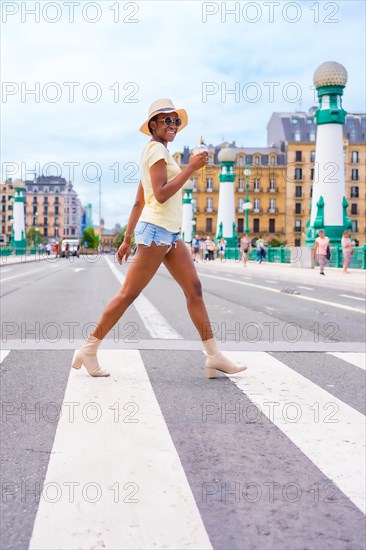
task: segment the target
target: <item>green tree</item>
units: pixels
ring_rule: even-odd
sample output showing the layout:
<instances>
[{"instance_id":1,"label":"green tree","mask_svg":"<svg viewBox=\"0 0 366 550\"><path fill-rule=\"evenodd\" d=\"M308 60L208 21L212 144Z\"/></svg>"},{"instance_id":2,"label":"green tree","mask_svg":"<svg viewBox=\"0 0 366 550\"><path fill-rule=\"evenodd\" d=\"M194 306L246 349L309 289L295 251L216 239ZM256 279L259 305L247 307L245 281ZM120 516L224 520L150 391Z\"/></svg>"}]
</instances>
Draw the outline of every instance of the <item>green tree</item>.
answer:
<instances>
[{"instance_id":1,"label":"green tree","mask_svg":"<svg viewBox=\"0 0 366 550\"><path fill-rule=\"evenodd\" d=\"M36 231L35 227L31 227L26 231L26 235L27 245L29 246L33 246L35 245L36 237Z\"/></svg>"},{"instance_id":2,"label":"green tree","mask_svg":"<svg viewBox=\"0 0 366 550\"><path fill-rule=\"evenodd\" d=\"M95 249L98 247L99 241L99 236L95 234L94 228L92 227L86 227L83 232L83 240L82 244L86 243L86 247L88 248Z\"/></svg>"}]
</instances>

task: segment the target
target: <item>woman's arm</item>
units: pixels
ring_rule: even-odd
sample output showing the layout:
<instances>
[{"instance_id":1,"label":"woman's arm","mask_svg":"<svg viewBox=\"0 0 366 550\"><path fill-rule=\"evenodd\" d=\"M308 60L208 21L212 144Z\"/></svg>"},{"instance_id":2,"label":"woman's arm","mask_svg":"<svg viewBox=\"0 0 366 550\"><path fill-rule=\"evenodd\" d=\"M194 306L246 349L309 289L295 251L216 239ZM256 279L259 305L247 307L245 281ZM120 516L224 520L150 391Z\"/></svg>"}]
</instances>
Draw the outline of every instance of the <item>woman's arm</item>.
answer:
<instances>
[{"instance_id":1,"label":"woman's arm","mask_svg":"<svg viewBox=\"0 0 366 550\"><path fill-rule=\"evenodd\" d=\"M174 179L167 183L167 172L165 160L161 159L151 166L150 171L151 180L154 196L159 203L164 203L176 193L186 182L193 173L207 164L208 160L208 152L202 152L198 154L191 156L188 164Z\"/></svg>"},{"instance_id":2,"label":"woman's arm","mask_svg":"<svg viewBox=\"0 0 366 550\"><path fill-rule=\"evenodd\" d=\"M130 244L132 235L140 216L145 203L143 188L140 180L137 191L134 204L132 208L125 232L124 238L117 252L117 261L121 264L123 259L127 260L131 252L131 248Z\"/></svg>"}]
</instances>

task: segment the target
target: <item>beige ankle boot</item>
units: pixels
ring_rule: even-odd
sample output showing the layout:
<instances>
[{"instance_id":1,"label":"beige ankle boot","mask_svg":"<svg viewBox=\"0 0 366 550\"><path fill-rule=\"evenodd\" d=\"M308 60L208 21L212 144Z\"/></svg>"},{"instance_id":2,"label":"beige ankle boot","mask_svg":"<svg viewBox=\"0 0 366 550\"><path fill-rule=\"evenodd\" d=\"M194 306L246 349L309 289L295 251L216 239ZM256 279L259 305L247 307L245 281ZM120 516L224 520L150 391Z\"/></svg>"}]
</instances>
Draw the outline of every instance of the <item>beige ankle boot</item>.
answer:
<instances>
[{"instance_id":1,"label":"beige ankle boot","mask_svg":"<svg viewBox=\"0 0 366 550\"><path fill-rule=\"evenodd\" d=\"M221 351L219 350L217 342L215 338L211 338L211 339L203 341L204 346L207 354L207 357L205 365L207 377L210 378L215 378L217 373L216 371L220 371L229 374L236 374L243 371L247 369L246 365L240 364L235 364L223 355Z\"/></svg>"},{"instance_id":2,"label":"beige ankle boot","mask_svg":"<svg viewBox=\"0 0 366 550\"><path fill-rule=\"evenodd\" d=\"M82 364L91 376L96 377L103 377L110 376L110 373L100 368L97 358L97 351L101 341L95 337L89 336L85 344L79 350L75 352L72 364L72 367L76 369L80 369Z\"/></svg>"}]
</instances>

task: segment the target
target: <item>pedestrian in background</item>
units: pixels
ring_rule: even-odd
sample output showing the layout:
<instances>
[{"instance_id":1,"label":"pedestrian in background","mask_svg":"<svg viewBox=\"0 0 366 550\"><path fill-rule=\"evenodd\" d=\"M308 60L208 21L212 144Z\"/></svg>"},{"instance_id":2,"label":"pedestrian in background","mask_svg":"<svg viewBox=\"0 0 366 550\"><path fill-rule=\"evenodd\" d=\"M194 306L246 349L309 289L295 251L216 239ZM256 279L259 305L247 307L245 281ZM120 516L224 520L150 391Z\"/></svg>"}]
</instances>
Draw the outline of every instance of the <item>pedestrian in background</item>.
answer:
<instances>
[{"instance_id":1,"label":"pedestrian in background","mask_svg":"<svg viewBox=\"0 0 366 550\"><path fill-rule=\"evenodd\" d=\"M130 265L121 289L106 306L97 327L82 348L75 353L72 366L77 369L83 365L91 376L109 376L108 372L100 368L97 358L97 351L101 342L150 281L162 263L181 287L186 297L188 311L203 343L207 356L205 366L207 377L214 378L218 370L232 375L246 369L245 365L236 365L222 354L212 332L211 325L203 299L201 284L189 250L180 237L182 218L182 187L195 171L207 165L208 161L208 151L202 151L190 157L188 165L181 169L167 148L168 144L173 142L177 133L187 125L188 117L185 109L176 109L170 99L159 99L150 106L147 119L139 129L151 139L143 150L140 167L141 180L139 184L134 205L131 212L122 243L117 252L117 261L122 264L123 259L127 260L131 253L131 239L134 233L137 251ZM162 287L161 293L166 293L166 287Z\"/></svg>"},{"instance_id":2,"label":"pedestrian in background","mask_svg":"<svg viewBox=\"0 0 366 550\"><path fill-rule=\"evenodd\" d=\"M266 256L266 253L264 241L260 235L256 242L257 260L255 260L261 264L263 260Z\"/></svg>"},{"instance_id":3,"label":"pedestrian in background","mask_svg":"<svg viewBox=\"0 0 366 550\"><path fill-rule=\"evenodd\" d=\"M244 234L240 241L240 249L242 256L243 264L245 268L248 261L249 253L251 249L251 241L248 234Z\"/></svg>"},{"instance_id":4,"label":"pedestrian in background","mask_svg":"<svg viewBox=\"0 0 366 550\"><path fill-rule=\"evenodd\" d=\"M328 258L330 251L330 242L329 238L325 236L324 230L320 229L318 232L318 236L314 242L313 257L318 263L320 268L320 274L325 276L324 269L328 262Z\"/></svg>"},{"instance_id":5,"label":"pedestrian in background","mask_svg":"<svg viewBox=\"0 0 366 550\"><path fill-rule=\"evenodd\" d=\"M197 233L192 240L192 251L193 261L199 262L200 252L201 242Z\"/></svg>"},{"instance_id":6,"label":"pedestrian in background","mask_svg":"<svg viewBox=\"0 0 366 550\"><path fill-rule=\"evenodd\" d=\"M216 249L215 244L211 237L212 236L207 236L206 241L205 239L206 256L206 260L211 261L213 261L215 257L214 256L215 251Z\"/></svg>"},{"instance_id":7,"label":"pedestrian in background","mask_svg":"<svg viewBox=\"0 0 366 550\"><path fill-rule=\"evenodd\" d=\"M221 262L225 261L225 253L227 241L223 238L220 238L217 244L217 248L219 255L220 260Z\"/></svg>"},{"instance_id":8,"label":"pedestrian in background","mask_svg":"<svg viewBox=\"0 0 366 550\"><path fill-rule=\"evenodd\" d=\"M343 233L342 237L341 242L343 257L343 273L351 273L347 270L351 262L351 259L354 251L353 250L354 245L355 247L355 242L351 240L350 236L351 234L350 230L345 230Z\"/></svg>"}]
</instances>

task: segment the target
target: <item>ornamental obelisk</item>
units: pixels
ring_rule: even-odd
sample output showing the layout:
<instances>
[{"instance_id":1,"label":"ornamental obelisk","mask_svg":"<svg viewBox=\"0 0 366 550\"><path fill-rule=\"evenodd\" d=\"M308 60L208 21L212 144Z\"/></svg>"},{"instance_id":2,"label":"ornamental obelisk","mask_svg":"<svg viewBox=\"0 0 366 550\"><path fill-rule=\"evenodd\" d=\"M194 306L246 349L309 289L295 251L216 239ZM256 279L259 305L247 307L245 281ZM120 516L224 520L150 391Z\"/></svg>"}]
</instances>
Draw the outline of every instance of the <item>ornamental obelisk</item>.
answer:
<instances>
[{"instance_id":1,"label":"ornamental obelisk","mask_svg":"<svg viewBox=\"0 0 366 550\"><path fill-rule=\"evenodd\" d=\"M314 75L314 84L317 90L319 105L315 115L317 127L317 133L314 172L313 190L310 219L307 232L306 245L312 246L320 228L323 229L330 240L332 244L339 244L343 231L352 225L347 215L346 211L348 204L345 195L345 183L343 145L343 126L347 112L342 107L342 99L343 91L347 81L347 71L341 64L334 62L326 62L319 66Z\"/></svg>"}]
</instances>

